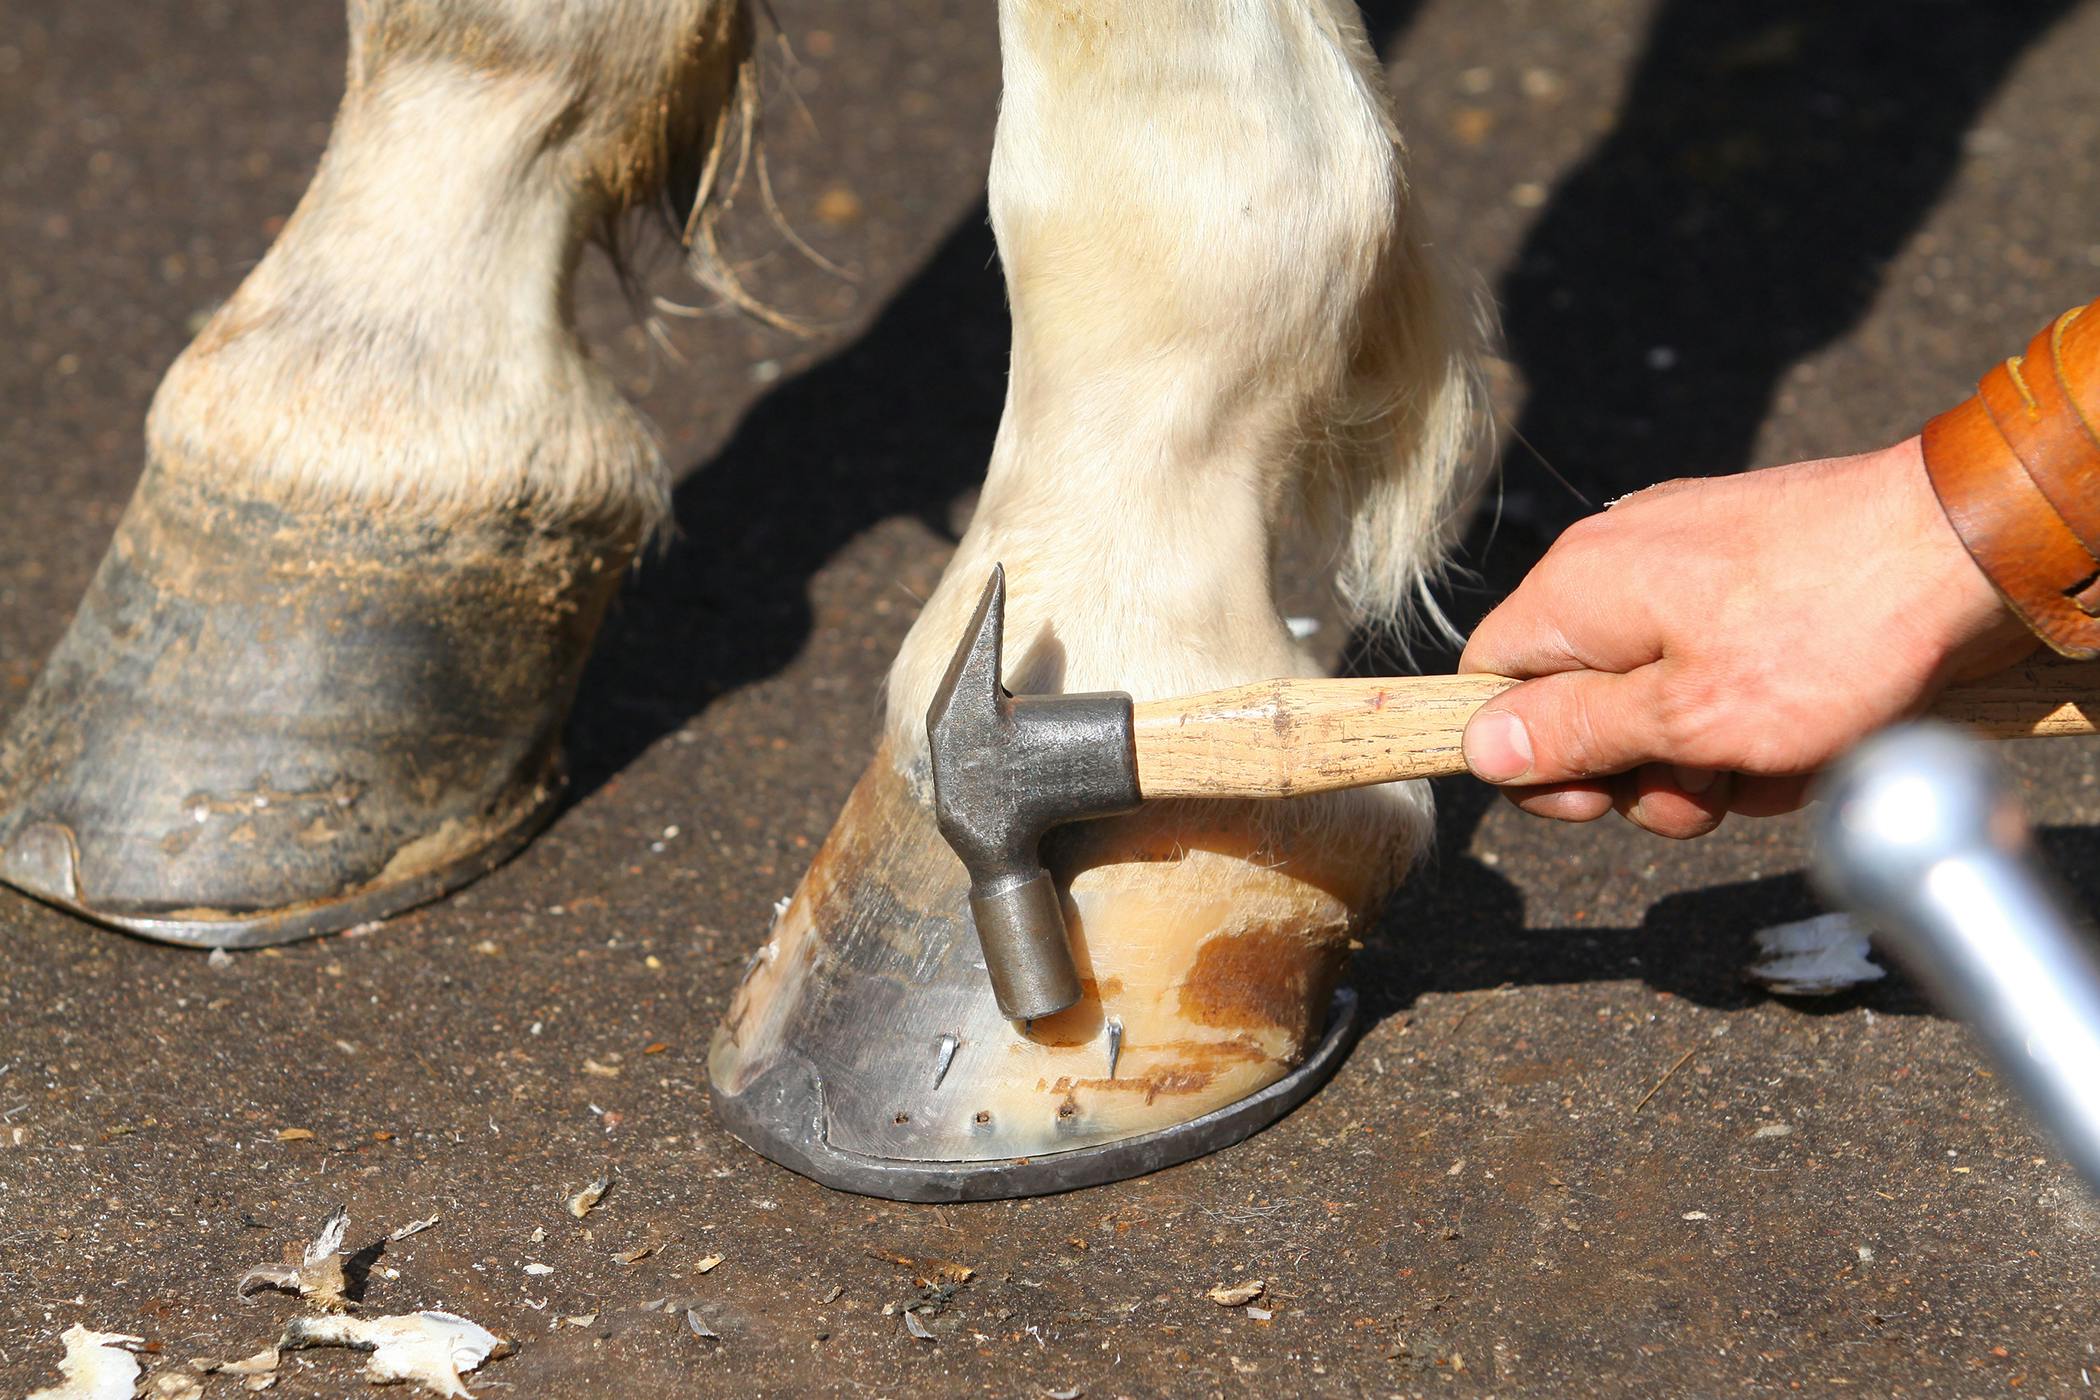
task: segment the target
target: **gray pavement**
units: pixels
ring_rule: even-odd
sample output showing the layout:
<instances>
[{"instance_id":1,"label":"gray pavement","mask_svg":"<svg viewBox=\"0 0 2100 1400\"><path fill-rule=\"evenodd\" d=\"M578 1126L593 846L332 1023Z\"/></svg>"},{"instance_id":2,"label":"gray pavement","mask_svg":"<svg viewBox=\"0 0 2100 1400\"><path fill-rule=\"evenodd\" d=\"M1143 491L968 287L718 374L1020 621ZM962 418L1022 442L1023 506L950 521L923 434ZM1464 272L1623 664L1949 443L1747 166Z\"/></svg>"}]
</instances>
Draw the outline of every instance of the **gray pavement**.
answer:
<instances>
[{"instance_id":1,"label":"gray pavement","mask_svg":"<svg viewBox=\"0 0 2100 1400\"><path fill-rule=\"evenodd\" d=\"M374 931L211 964L0 895L0 1395L48 1384L66 1325L145 1334L169 1360L246 1355L274 1337L290 1300L235 1301L234 1282L347 1203L353 1248L436 1212L440 1225L384 1249L364 1285L372 1311L445 1306L518 1341L475 1380L476 1393L567 1397L684 1394L2071 1394L2096 1370L2100 1214L1958 1028L1899 977L1832 1005L1773 1001L1739 980L1752 930L1813 911L1798 821L1735 825L1696 845L1531 824L1462 782L1444 788L1438 859L1395 899L1355 971L1376 1021L1331 1088L1245 1146L1138 1182L1033 1202L933 1209L834 1196L755 1157L713 1128L702 1079L706 1039L742 965L872 748L879 675L965 520L1003 389L1004 309L981 197L997 84L992 7L967 0L776 0L798 64L774 75L772 158L789 215L860 281L830 279L747 218L738 244L775 301L834 328L803 343L724 317L672 324L686 364L654 360L605 275L582 298L587 325L657 420L679 469L679 541L632 582L578 705L576 804L525 855L457 898ZM2053 312L2100 290L2100 110L2090 82L2100 3L1770 0L1383 0L1374 6L1423 198L1451 258L1478 269L1509 325L1500 522L1476 531L1461 612L1477 614L1582 507L1653 479L1868 447L1911 430ZM0 711L13 704L64 627L137 473L139 421L159 372L263 249L304 185L341 85L342 23L330 6L211 0L180 7L14 0L0 29ZM2025 749L2016 764L2051 853L2099 903L2093 749L2068 742ZM347 1353L288 1357L274 1394L341 1397L366 1389ZM973 1270L917 1340L885 1305L916 1301L946 1263ZM1219 1308L1205 1289L1262 1278L1270 1318ZM620 1179L586 1222L561 1198L611 1163ZM696 1299L718 1343L643 1303Z\"/></svg>"}]
</instances>

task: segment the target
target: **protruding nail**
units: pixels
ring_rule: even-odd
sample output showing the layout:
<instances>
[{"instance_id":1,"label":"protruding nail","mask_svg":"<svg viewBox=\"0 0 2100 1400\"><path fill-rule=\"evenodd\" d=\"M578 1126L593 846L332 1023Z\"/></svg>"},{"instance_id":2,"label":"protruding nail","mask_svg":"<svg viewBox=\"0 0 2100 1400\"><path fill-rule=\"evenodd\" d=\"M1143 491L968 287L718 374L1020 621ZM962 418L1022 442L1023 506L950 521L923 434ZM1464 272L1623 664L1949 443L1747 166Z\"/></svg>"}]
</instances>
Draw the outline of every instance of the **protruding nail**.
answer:
<instances>
[{"instance_id":1,"label":"protruding nail","mask_svg":"<svg viewBox=\"0 0 2100 1400\"><path fill-rule=\"evenodd\" d=\"M1120 1018L1111 1017L1106 1021L1107 1043L1107 1078L1114 1080L1119 1059L1123 1033L1123 1026Z\"/></svg>"},{"instance_id":2,"label":"protruding nail","mask_svg":"<svg viewBox=\"0 0 2100 1400\"><path fill-rule=\"evenodd\" d=\"M933 1088L939 1089L951 1066L959 1047L959 1038L952 1034L942 1034L937 1043L937 1058L933 1079Z\"/></svg>"}]
</instances>

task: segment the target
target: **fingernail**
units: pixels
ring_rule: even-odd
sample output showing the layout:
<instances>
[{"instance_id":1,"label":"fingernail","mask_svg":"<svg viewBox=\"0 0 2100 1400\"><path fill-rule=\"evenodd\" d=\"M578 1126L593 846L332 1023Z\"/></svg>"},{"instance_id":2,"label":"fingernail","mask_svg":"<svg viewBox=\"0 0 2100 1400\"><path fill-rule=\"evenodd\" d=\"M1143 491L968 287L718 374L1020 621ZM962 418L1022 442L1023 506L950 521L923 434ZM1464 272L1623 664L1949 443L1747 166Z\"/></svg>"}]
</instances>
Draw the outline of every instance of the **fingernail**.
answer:
<instances>
[{"instance_id":1,"label":"fingernail","mask_svg":"<svg viewBox=\"0 0 2100 1400\"><path fill-rule=\"evenodd\" d=\"M1714 770L1678 765L1673 765L1672 771L1676 785L1687 794L1700 795L1711 788L1718 775Z\"/></svg>"},{"instance_id":2,"label":"fingernail","mask_svg":"<svg viewBox=\"0 0 2100 1400\"><path fill-rule=\"evenodd\" d=\"M1530 771L1533 763L1533 749L1524 724L1516 715L1505 710L1486 710L1475 715L1464 731L1462 750L1468 766L1474 775L1487 782L1506 783L1521 778Z\"/></svg>"}]
</instances>

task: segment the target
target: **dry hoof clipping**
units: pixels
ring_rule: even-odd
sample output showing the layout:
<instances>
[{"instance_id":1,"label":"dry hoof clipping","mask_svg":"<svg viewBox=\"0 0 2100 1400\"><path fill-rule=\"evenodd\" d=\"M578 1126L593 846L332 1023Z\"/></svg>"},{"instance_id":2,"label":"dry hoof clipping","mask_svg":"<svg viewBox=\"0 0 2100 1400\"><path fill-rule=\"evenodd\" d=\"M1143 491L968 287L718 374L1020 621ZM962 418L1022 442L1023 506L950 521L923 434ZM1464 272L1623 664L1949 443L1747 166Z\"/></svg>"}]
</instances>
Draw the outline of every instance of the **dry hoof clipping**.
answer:
<instances>
[{"instance_id":1,"label":"dry hoof clipping","mask_svg":"<svg viewBox=\"0 0 2100 1400\"><path fill-rule=\"evenodd\" d=\"M1335 1070L1355 1032L1355 996L1336 987L1357 915L1384 886L1365 875L1381 862L1329 828L1315 841L1301 804L1171 803L1051 835L1043 852L1064 900L1083 996L1070 1010L1027 1024L1007 1020L998 1010L970 918L968 878L937 829L924 774L901 772L886 748L874 760L737 991L712 1047L709 1070L717 1114L736 1136L770 1159L834 1188L902 1200L963 1201L1038 1195L1127 1178L1194 1158L1241 1140L1297 1107Z\"/></svg>"},{"instance_id":2,"label":"dry hoof clipping","mask_svg":"<svg viewBox=\"0 0 2100 1400\"><path fill-rule=\"evenodd\" d=\"M548 819L560 788L559 730L594 631L629 553L620 542L494 515L442 526L379 510L295 511L149 469L72 624L0 742L0 879L31 895L105 924L171 942L230 948L283 942L385 916L455 889L516 851Z\"/></svg>"}]
</instances>

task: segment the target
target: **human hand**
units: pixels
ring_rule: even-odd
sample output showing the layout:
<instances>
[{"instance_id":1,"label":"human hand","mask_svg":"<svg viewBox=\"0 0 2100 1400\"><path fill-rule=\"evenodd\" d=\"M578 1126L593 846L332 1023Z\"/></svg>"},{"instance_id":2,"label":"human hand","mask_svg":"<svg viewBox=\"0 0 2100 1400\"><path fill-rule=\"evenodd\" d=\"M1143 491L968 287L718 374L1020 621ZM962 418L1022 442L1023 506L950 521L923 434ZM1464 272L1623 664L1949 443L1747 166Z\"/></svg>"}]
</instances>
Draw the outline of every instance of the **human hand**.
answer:
<instances>
[{"instance_id":1,"label":"human hand","mask_svg":"<svg viewBox=\"0 0 2100 1400\"><path fill-rule=\"evenodd\" d=\"M1801 806L1810 775L1876 728L1921 710L1947 682L1996 671L2033 649L2034 639L1969 558L1934 497L1915 438L1882 451L1718 478L1663 482L1570 527L1523 582L1474 632L1458 669L1526 679L1473 716L1463 742L1468 766L1531 814L1584 822L1614 809L1656 834L1683 838L1708 833L1730 812L1765 816Z\"/></svg>"}]
</instances>

